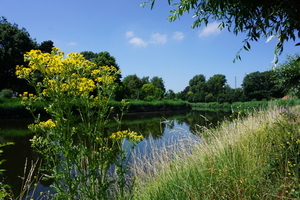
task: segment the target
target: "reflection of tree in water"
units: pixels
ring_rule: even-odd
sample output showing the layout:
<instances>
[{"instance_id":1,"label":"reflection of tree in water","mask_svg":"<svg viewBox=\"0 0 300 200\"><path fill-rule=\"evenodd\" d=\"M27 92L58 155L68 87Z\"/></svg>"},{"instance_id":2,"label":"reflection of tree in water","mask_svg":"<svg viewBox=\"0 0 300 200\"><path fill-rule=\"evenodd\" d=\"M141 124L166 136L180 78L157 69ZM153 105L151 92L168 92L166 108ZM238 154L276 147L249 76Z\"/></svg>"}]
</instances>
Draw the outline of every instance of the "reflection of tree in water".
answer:
<instances>
[{"instance_id":1,"label":"reflection of tree in water","mask_svg":"<svg viewBox=\"0 0 300 200\"><path fill-rule=\"evenodd\" d=\"M178 126L189 125L185 128L189 127L189 131L195 133L199 124L201 126L206 126L210 124L217 125L218 121L222 121L226 118L229 118L230 112L218 111L192 111L188 112L185 111L181 112L166 112L146 113L130 114L123 117L121 130L125 130L129 129L143 135L147 140L150 136L154 139L162 138L165 131L176 128L175 126L180 125ZM29 139L32 138L32 134L27 136L2 138L2 142L11 141L15 142L15 145L5 147L2 158L8 160L0 167L6 169L4 176L6 177L6 183L11 184L15 194L20 193L21 182L22 180L18 177L23 175L25 159L32 160L37 160L38 155L32 151ZM118 125L112 121L106 128L107 133L113 133L117 131ZM44 186L48 186L49 183L41 182ZM11 123L13 128L15 123Z\"/></svg>"},{"instance_id":2,"label":"reflection of tree in water","mask_svg":"<svg viewBox=\"0 0 300 200\"><path fill-rule=\"evenodd\" d=\"M14 145L8 145L3 148L3 152L0 158L7 160L1 165L1 169L5 169L5 170L2 176L4 179L4 183L10 185L13 193L16 197L20 194L22 183L21 177L24 177L24 164L27 158L27 166L26 177L30 167L31 161L36 161L40 156L32 150L30 141L28 140L32 138L32 134L27 136L17 137L9 137L5 138L5 140L14 142ZM34 174L37 174L37 169L36 167ZM43 186L49 186L48 184Z\"/></svg>"},{"instance_id":3,"label":"reflection of tree in water","mask_svg":"<svg viewBox=\"0 0 300 200\"><path fill-rule=\"evenodd\" d=\"M187 114L184 122L188 124L189 125L189 129L192 133L196 133L203 130L200 129L202 128L200 127L204 127L211 128L216 126L221 122L225 120L223 119L228 119L231 112L229 112L218 110L220 111L192 111Z\"/></svg>"},{"instance_id":4,"label":"reflection of tree in water","mask_svg":"<svg viewBox=\"0 0 300 200\"><path fill-rule=\"evenodd\" d=\"M164 132L166 128L171 129L173 129L175 124L174 125L174 121L171 119L181 119L185 118L186 112L187 111L182 111L184 112L163 112L143 113L131 114L125 115L122 121L122 125L121 129L127 130L128 129L136 132L143 135L146 139L150 137L150 134L153 139L158 139L162 137ZM109 132L113 132L116 125L112 123L109 127ZM164 121L168 121L165 124Z\"/></svg>"}]
</instances>

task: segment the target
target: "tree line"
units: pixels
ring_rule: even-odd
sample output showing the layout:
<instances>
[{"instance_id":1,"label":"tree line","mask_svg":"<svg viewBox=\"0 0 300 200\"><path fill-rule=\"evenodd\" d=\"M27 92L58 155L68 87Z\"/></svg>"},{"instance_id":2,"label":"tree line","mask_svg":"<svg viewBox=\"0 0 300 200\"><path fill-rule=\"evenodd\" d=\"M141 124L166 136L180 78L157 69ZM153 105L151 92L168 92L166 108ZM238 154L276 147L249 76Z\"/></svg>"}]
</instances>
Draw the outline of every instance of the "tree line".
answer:
<instances>
[{"instance_id":1,"label":"tree line","mask_svg":"<svg viewBox=\"0 0 300 200\"><path fill-rule=\"evenodd\" d=\"M150 78L148 76L139 78L136 74L126 76L122 79L121 74L117 75L115 83L116 85L115 99L119 100L124 98L129 99L136 99L149 101L153 100L172 99L178 99L193 102L230 102L259 100L283 97L288 92L293 95L299 94L298 90L299 80L299 64L300 62L299 55L289 56L286 62L279 66L274 70L262 72L254 72L245 76L243 80L242 87L238 88L231 88L227 83L226 76L221 74L216 74L206 80L206 77L202 74L196 75L190 79L187 87L180 92L176 93L171 89L166 90L163 79L157 76ZM27 52L33 49L38 49L45 53L50 53L54 45L51 40L45 41L39 44L32 38L25 28L18 28L18 25L9 23L5 17L0 17L0 90L7 88L17 92L32 91L33 89L22 80L16 78L15 71L16 65L27 65L24 61L23 55ZM84 51L80 53L88 60L100 66L114 66L119 70L120 68L115 59L108 51L96 53L91 51Z\"/></svg>"}]
</instances>

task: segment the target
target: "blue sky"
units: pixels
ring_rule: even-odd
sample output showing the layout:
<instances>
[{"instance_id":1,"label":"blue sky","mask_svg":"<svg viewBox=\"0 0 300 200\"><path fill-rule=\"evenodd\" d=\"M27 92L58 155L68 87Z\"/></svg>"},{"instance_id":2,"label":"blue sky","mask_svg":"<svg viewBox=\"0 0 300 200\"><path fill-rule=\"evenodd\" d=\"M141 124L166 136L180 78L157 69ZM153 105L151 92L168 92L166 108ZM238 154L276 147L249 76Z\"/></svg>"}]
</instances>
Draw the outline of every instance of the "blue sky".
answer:
<instances>
[{"instance_id":1,"label":"blue sky","mask_svg":"<svg viewBox=\"0 0 300 200\"><path fill-rule=\"evenodd\" d=\"M143 9L140 5L144 0L60 0L43 1L37 0L1 0L0 15L6 17L10 23L16 23L20 28L24 27L38 43L48 40L52 40L56 46L66 53L88 51L98 52L107 51L114 56L122 71L122 77L134 74L140 77L147 76L151 78L155 76L162 77L165 83L166 89L171 89L178 93L188 85L190 79L199 74L205 75L207 79L215 74L222 74L226 76L228 84L233 88L240 86L245 75L252 72L270 70L272 66L273 54L276 38L266 44L266 39L251 43L252 47L249 52L241 51L242 61L232 62L237 52L242 46L242 42L245 36L241 34L237 36L225 30L220 31L216 28L218 23L213 21L206 27L191 30L192 15L185 15L178 20L172 23L167 20L171 7L167 4L167 0L157 1L155 8L151 10L149 5ZM287 43L279 62L283 62L286 56L300 51L295 45L298 41Z\"/></svg>"}]
</instances>

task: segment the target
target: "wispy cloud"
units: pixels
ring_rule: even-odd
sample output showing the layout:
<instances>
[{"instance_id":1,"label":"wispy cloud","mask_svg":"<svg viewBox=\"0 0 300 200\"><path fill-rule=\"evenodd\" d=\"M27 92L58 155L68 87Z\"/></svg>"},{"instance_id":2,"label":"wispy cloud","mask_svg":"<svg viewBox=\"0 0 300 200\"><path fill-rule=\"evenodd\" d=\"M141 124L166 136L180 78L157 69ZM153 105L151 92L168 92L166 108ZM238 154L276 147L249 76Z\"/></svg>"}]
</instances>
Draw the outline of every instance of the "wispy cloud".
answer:
<instances>
[{"instance_id":1,"label":"wispy cloud","mask_svg":"<svg viewBox=\"0 0 300 200\"><path fill-rule=\"evenodd\" d=\"M218 28L219 24L218 22L211 22L213 23L209 23L203 30L201 30L198 36L200 37L204 37L212 35L216 35L220 33L220 29Z\"/></svg>"},{"instance_id":2,"label":"wispy cloud","mask_svg":"<svg viewBox=\"0 0 300 200\"><path fill-rule=\"evenodd\" d=\"M134 37L130 39L129 42L129 43L135 45L133 46L141 47L145 47L149 44L147 42L142 39L138 37Z\"/></svg>"},{"instance_id":3,"label":"wispy cloud","mask_svg":"<svg viewBox=\"0 0 300 200\"><path fill-rule=\"evenodd\" d=\"M127 31L125 35L126 35L126 38L129 38L134 37L135 33L134 35L134 32L130 31Z\"/></svg>"},{"instance_id":4,"label":"wispy cloud","mask_svg":"<svg viewBox=\"0 0 300 200\"><path fill-rule=\"evenodd\" d=\"M167 35L165 34L155 33L151 35L150 43L159 44L163 44L167 42Z\"/></svg>"},{"instance_id":5,"label":"wispy cloud","mask_svg":"<svg viewBox=\"0 0 300 200\"><path fill-rule=\"evenodd\" d=\"M75 42L71 42L66 45L73 46L77 45L77 43Z\"/></svg>"},{"instance_id":6,"label":"wispy cloud","mask_svg":"<svg viewBox=\"0 0 300 200\"><path fill-rule=\"evenodd\" d=\"M174 40L178 40L179 41L184 39L184 34L181 32L175 31L177 32L174 32L172 37Z\"/></svg>"},{"instance_id":7,"label":"wispy cloud","mask_svg":"<svg viewBox=\"0 0 300 200\"><path fill-rule=\"evenodd\" d=\"M125 33L125 37L129 39L129 43L137 47L145 47L149 45L150 44L165 44L167 42L168 38L167 34L154 33L151 35L149 40L146 40L136 36L136 34L132 31L128 31Z\"/></svg>"}]
</instances>

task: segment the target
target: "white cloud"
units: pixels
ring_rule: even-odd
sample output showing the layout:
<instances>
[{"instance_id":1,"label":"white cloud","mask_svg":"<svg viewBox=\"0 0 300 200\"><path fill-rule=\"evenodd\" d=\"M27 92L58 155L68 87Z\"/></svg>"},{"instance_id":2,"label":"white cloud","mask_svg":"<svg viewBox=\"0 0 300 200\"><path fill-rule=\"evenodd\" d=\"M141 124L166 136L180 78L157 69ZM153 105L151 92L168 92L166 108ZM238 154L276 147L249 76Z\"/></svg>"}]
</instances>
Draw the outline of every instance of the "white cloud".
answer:
<instances>
[{"instance_id":1,"label":"white cloud","mask_svg":"<svg viewBox=\"0 0 300 200\"><path fill-rule=\"evenodd\" d=\"M127 31L126 34L126 38L131 38L135 36L133 35L135 35L133 31Z\"/></svg>"},{"instance_id":2,"label":"white cloud","mask_svg":"<svg viewBox=\"0 0 300 200\"><path fill-rule=\"evenodd\" d=\"M129 43L134 45L138 47L145 47L149 44L147 42L142 39L138 37L134 37L130 39L129 42Z\"/></svg>"},{"instance_id":3,"label":"white cloud","mask_svg":"<svg viewBox=\"0 0 300 200\"><path fill-rule=\"evenodd\" d=\"M70 46L74 46L78 44L75 42L71 42L67 44Z\"/></svg>"},{"instance_id":4,"label":"white cloud","mask_svg":"<svg viewBox=\"0 0 300 200\"><path fill-rule=\"evenodd\" d=\"M163 35L159 33L155 33L151 35L150 43L159 44L163 44L167 42L167 35L165 34Z\"/></svg>"},{"instance_id":5,"label":"white cloud","mask_svg":"<svg viewBox=\"0 0 300 200\"><path fill-rule=\"evenodd\" d=\"M133 45L137 47L145 47L149 45L150 44L165 44L167 41L167 34L165 34L155 33L151 35L149 40L145 40L141 38L136 36L136 34L132 31L128 31L125 33L125 37L128 38L129 41L128 42Z\"/></svg>"},{"instance_id":6,"label":"white cloud","mask_svg":"<svg viewBox=\"0 0 300 200\"><path fill-rule=\"evenodd\" d=\"M209 36L212 35L216 35L220 33L220 29L218 27L220 23L216 22L211 22L213 23L209 23L202 31L201 30L198 36L201 37Z\"/></svg>"},{"instance_id":7,"label":"white cloud","mask_svg":"<svg viewBox=\"0 0 300 200\"><path fill-rule=\"evenodd\" d=\"M184 39L184 34L181 32L176 31L175 33L174 31L172 38L175 40L179 40L179 41L183 39Z\"/></svg>"}]
</instances>

